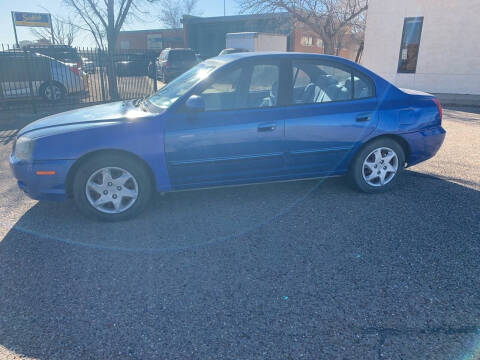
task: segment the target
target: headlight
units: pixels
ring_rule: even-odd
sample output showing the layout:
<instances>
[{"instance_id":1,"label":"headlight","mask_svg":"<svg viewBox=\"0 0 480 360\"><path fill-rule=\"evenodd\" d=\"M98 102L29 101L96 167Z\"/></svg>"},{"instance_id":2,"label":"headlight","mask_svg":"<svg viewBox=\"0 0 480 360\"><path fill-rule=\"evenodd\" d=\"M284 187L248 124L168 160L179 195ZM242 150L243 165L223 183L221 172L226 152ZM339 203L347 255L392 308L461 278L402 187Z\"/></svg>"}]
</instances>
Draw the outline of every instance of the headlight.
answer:
<instances>
[{"instance_id":1,"label":"headlight","mask_svg":"<svg viewBox=\"0 0 480 360\"><path fill-rule=\"evenodd\" d=\"M15 145L15 157L21 160L25 160L26 161L30 160L33 152L34 142L32 139L27 136L23 135L18 138Z\"/></svg>"}]
</instances>

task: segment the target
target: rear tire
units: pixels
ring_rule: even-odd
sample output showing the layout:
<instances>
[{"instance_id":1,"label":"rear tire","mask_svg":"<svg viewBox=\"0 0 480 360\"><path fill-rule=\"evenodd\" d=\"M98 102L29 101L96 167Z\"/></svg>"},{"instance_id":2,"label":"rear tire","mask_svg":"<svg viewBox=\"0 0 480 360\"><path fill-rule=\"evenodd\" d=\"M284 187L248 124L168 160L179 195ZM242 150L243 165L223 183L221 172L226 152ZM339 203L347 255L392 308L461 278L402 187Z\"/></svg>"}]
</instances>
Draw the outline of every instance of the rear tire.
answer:
<instances>
[{"instance_id":1,"label":"rear tire","mask_svg":"<svg viewBox=\"0 0 480 360\"><path fill-rule=\"evenodd\" d=\"M136 217L146 208L153 194L153 183L145 166L133 159L122 156L108 154L110 155L100 155L88 160L79 167L75 175L73 185L73 193L76 205L83 214L104 221L121 221Z\"/></svg>"},{"instance_id":2,"label":"rear tire","mask_svg":"<svg viewBox=\"0 0 480 360\"><path fill-rule=\"evenodd\" d=\"M401 145L393 139L386 138L382 138L370 142L360 149L351 165L349 175L352 182L358 190L368 193L378 193L387 191L394 187L403 171L405 162L405 153Z\"/></svg>"},{"instance_id":3,"label":"rear tire","mask_svg":"<svg viewBox=\"0 0 480 360\"><path fill-rule=\"evenodd\" d=\"M46 101L53 102L58 102L64 99L66 94L66 90L64 86L58 82L52 81L42 84L39 90L40 94Z\"/></svg>"}]
</instances>

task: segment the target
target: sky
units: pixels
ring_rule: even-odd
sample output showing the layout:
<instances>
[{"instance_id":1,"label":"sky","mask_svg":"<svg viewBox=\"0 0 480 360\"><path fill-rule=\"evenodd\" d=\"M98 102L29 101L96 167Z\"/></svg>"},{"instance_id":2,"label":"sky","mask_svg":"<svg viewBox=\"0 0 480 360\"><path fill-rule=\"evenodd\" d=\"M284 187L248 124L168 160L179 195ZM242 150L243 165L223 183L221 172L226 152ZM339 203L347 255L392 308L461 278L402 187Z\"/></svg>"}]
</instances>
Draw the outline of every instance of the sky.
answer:
<instances>
[{"instance_id":1,"label":"sky","mask_svg":"<svg viewBox=\"0 0 480 360\"><path fill-rule=\"evenodd\" d=\"M15 42L11 16L11 11L40 12L48 12L44 9L48 9L52 15L58 15L66 17L70 10L63 5L63 0L0 0L0 44L8 44L12 45ZM159 12L158 5L150 5L147 9L150 15L143 17L141 21L133 20L122 28L122 30L138 30L160 28L164 27L154 16ZM223 16L223 0L199 0L198 5L198 9L202 16ZM19 40L32 40L36 38L31 32L29 27L17 27L17 33ZM88 35L80 34L74 43L77 46L94 46L95 44ZM227 15L233 15L238 14L238 7L235 0L226 0L226 11Z\"/></svg>"}]
</instances>

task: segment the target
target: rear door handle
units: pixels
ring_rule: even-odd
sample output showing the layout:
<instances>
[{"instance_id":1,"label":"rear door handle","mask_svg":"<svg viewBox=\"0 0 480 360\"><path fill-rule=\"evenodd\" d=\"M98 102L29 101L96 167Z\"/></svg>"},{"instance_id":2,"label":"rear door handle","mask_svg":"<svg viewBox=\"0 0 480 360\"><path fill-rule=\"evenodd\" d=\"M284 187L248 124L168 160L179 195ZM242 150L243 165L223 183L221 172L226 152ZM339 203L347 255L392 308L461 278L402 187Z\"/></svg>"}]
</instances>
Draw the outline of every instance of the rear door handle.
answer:
<instances>
[{"instance_id":1,"label":"rear door handle","mask_svg":"<svg viewBox=\"0 0 480 360\"><path fill-rule=\"evenodd\" d=\"M276 128L277 127L275 123L268 123L266 124L260 124L258 127L258 132L261 132L274 131Z\"/></svg>"},{"instance_id":2,"label":"rear door handle","mask_svg":"<svg viewBox=\"0 0 480 360\"><path fill-rule=\"evenodd\" d=\"M370 120L371 118L371 114L361 114L363 115L358 115L356 119L357 122L365 122Z\"/></svg>"}]
</instances>

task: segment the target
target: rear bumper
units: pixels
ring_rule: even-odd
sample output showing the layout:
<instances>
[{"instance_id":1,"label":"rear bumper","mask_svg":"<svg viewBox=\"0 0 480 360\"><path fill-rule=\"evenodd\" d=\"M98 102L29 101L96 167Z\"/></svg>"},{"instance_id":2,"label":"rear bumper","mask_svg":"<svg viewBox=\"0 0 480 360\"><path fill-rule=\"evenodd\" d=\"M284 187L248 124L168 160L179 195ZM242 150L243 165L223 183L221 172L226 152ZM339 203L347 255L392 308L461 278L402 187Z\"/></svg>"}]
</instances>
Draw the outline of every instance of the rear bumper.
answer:
<instances>
[{"instance_id":1,"label":"rear bumper","mask_svg":"<svg viewBox=\"0 0 480 360\"><path fill-rule=\"evenodd\" d=\"M401 135L408 143L410 151L407 160L407 166L411 166L431 158L435 155L443 144L446 132L441 126L436 126L419 131L410 133L402 134Z\"/></svg>"},{"instance_id":2,"label":"rear bumper","mask_svg":"<svg viewBox=\"0 0 480 360\"><path fill-rule=\"evenodd\" d=\"M63 201L66 197L66 192L65 181L68 173L75 160L60 160L40 161L28 162L17 159L13 154L9 159L11 169L16 179L19 187L23 192L31 198L37 200ZM36 171L54 171L55 175L37 175Z\"/></svg>"}]
</instances>

